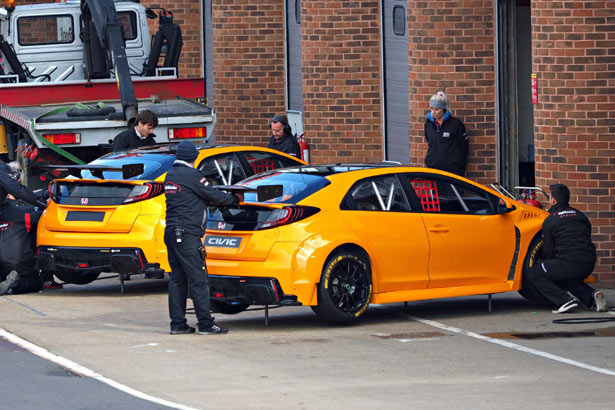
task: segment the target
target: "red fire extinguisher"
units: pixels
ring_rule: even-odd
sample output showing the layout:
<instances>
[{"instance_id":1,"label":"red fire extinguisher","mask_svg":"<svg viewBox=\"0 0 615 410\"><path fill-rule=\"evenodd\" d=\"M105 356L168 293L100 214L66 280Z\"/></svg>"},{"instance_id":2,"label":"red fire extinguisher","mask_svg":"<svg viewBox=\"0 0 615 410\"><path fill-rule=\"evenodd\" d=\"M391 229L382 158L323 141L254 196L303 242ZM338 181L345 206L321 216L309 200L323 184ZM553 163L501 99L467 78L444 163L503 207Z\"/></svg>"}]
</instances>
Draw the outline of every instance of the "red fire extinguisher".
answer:
<instances>
[{"instance_id":1,"label":"red fire extinguisher","mask_svg":"<svg viewBox=\"0 0 615 410\"><path fill-rule=\"evenodd\" d=\"M309 163L309 146L305 140L304 133L303 133L297 138L300 146L301 154L301 159L306 162Z\"/></svg>"},{"instance_id":2,"label":"red fire extinguisher","mask_svg":"<svg viewBox=\"0 0 615 410\"><path fill-rule=\"evenodd\" d=\"M520 199L519 198L519 202L531 205L542 209L542 205L541 203L537 198L536 191L532 191L531 189L529 190L525 190L523 191Z\"/></svg>"}]
</instances>

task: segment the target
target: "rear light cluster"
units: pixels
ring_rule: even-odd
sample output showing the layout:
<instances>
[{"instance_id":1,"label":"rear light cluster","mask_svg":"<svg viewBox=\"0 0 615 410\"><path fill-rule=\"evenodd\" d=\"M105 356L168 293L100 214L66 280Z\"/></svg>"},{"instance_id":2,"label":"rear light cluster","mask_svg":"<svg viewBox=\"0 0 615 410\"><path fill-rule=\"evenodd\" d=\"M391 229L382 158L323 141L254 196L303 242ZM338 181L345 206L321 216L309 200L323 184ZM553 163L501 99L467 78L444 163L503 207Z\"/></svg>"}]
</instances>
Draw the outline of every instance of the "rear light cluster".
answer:
<instances>
[{"instance_id":1,"label":"rear light cluster","mask_svg":"<svg viewBox=\"0 0 615 410\"><path fill-rule=\"evenodd\" d=\"M155 197L164 193L164 186L162 183L153 182L149 183L146 183L142 185L138 185L134 186L128 196L122 203L132 203L136 202L141 201Z\"/></svg>"},{"instance_id":2,"label":"rear light cluster","mask_svg":"<svg viewBox=\"0 0 615 410\"><path fill-rule=\"evenodd\" d=\"M206 127L193 127L189 128L168 128L168 136L169 140L185 139L200 138L206 138L207 134Z\"/></svg>"},{"instance_id":3,"label":"rear light cluster","mask_svg":"<svg viewBox=\"0 0 615 410\"><path fill-rule=\"evenodd\" d=\"M281 226L293 223L304 219L315 214L321 210L319 208L306 206L287 206L280 209L274 209L269 216L266 221L261 224L260 229L267 229Z\"/></svg>"},{"instance_id":4,"label":"rear light cluster","mask_svg":"<svg viewBox=\"0 0 615 410\"><path fill-rule=\"evenodd\" d=\"M80 144L81 137L80 133L62 133L58 134L42 134L43 138L56 145L61 144Z\"/></svg>"}]
</instances>

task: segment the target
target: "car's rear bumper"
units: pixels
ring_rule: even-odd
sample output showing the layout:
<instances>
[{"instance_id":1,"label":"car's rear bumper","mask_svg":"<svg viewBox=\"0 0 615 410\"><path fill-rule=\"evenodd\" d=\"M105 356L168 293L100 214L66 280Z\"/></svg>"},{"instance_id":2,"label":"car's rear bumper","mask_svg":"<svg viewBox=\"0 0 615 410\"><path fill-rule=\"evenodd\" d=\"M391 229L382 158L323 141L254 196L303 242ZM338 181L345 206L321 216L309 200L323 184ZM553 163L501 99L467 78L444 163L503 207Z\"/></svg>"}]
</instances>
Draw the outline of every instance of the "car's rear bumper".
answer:
<instances>
[{"instance_id":1,"label":"car's rear bumper","mask_svg":"<svg viewBox=\"0 0 615 410\"><path fill-rule=\"evenodd\" d=\"M36 267L41 270L53 272L59 271L83 273L102 272L109 272L133 274L144 273L154 273L163 272L158 264L148 262L143 251L138 248L104 248L82 247L63 247L39 246L37 250Z\"/></svg>"},{"instance_id":2,"label":"car's rear bumper","mask_svg":"<svg viewBox=\"0 0 615 410\"><path fill-rule=\"evenodd\" d=\"M276 278L258 277L224 276L220 275L208 275L211 299L221 301L228 303L243 303L253 305L282 305L297 306L301 305L296 296L284 294L279 282Z\"/></svg>"}]
</instances>

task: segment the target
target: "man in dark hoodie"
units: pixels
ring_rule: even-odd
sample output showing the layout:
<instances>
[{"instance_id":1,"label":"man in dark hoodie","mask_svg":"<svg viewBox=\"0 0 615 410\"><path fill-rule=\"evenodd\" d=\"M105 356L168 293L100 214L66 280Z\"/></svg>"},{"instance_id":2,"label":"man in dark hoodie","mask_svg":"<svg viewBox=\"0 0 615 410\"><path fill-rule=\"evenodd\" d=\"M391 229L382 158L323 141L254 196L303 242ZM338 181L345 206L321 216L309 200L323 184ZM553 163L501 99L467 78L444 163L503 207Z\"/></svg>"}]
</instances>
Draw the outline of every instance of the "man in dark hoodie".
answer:
<instances>
[{"instance_id":1,"label":"man in dark hoodie","mask_svg":"<svg viewBox=\"0 0 615 410\"><path fill-rule=\"evenodd\" d=\"M552 206L549 210L550 214L543 223L543 259L539 259L528 271L526 278L531 285L556 307L552 312L557 314L567 312L577 307L580 302L588 308L601 312L608 311L608 305L604 295L600 290L595 290L583 281L593 272L596 259L596 249L591 239L591 225L587 217L580 211L569 205L570 192L567 186L563 184L555 184L550 186L550 202Z\"/></svg>"},{"instance_id":2,"label":"man in dark hoodie","mask_svg":"<svg viewBox=\"0 0 615 410\"><path fill-rule=\"evenodd\" d=\"M425 166L450 172L464 177L467 160L469 145L467 133L464 125L462 121L452 116L450 112L448 99L443 91L439 91L430 98L430 107L424 127L425 136L428 143L428 150L425 160Z\"/></svg>"},{"instance_id":3,"label":"man in dark hoodie","mask_svg":"<svg viewBox=\"0 0 615 410\"><path fill-rule=\"evenodd\" d=\"M268 146L268 148L274 149L295 157L301 160L301 149L299 143L293 134L287 118L285 115L275 115L270 122L270 126L272 133Z\"/></svg>"}]
</instances>

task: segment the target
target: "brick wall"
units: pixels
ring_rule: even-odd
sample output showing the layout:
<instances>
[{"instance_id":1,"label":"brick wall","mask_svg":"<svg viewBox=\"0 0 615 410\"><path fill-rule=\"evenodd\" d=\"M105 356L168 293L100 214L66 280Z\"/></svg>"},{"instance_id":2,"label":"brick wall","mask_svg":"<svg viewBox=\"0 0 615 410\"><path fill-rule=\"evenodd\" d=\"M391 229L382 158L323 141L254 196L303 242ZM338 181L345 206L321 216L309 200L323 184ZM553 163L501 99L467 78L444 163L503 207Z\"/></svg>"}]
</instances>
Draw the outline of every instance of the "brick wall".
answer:
<instances>
[{"instance_id":1,"label":"brick wall","mask_svg":"<svg viewBox=\"0 0 615 410\"><path fill-rule=\"evenodd\" d=\"M285 55L284 2L279 0L228 0L224 1L214 1L213 6L214 75L215 90L214 95L218 121L216 127L216 140L220 142L242 143L256 145L266 145L270 136L269 121L274 114L285 112Z\"/></svg>"},{"instance_id":2,"label":"brick wall","mask_svg":"<svg viewBox=\"0 0 615 410\"><path fill-rule=\"evenodd\" d=\"M378 161L382 159L382 123L380 61L380 24L379 1L345 2L335 0L301 1L304 113L304 126L311 150L311 163Z\"/></svg>"},{"instance_id":3,"label":"brick wall","mask_svg":"<svg viewBox=\"0 0 615 410\"><path fill-rule=\"evenodd\" d=\"M538 103L534 108L536 160L536 181L539 186L548 186L554 183L565 183L571 188L571 204L585 212L593 224L593 237L598 249L598 264L595 270L598 281L615 283L615 51L615 1L577 1L573 3L560 1L532 1L532 14L533 72L537 74L538 84Z\"/></svg>"},{"instance_id":4,"label":"brick wall","mask_svg":"<svg viewBox=\"0 0 615 410\"><path fill-rule=\"evenodd\" d=\"M464 122L470 139L470 148L466 176L482 183L490 183L497 180L496 154L495 91L495 52L494 5L493 0L477 1L410 1L408 3L408 23L410 82L410 120L411 164L422 166L427 149L423 128L429 106L429 98L438 90L444 90L450 99L452 114Z\"/></svg>"},{"instance_id":5,"label":"brick wall","mask_svg":"<svg viewBox=\"0 0 615 410\"><path fill-rule=\"evenodd\" d=\"M174 22L181 27L183 43L178 68L179 76L183 78L203 77L201 47L202 25L201 0L162 0L158 2L151 2L147 0L142 0L141 3L148 8L161 7L173 13ZM149 20L150 34L154 35L158 29L158 19L153 20ZM160 10L154 10L158 13Z\"/></svg>"}]
</instances>

